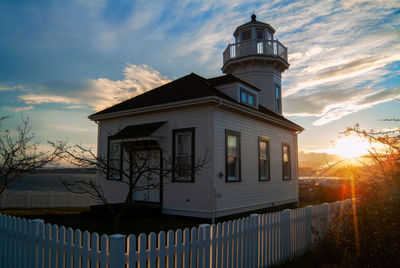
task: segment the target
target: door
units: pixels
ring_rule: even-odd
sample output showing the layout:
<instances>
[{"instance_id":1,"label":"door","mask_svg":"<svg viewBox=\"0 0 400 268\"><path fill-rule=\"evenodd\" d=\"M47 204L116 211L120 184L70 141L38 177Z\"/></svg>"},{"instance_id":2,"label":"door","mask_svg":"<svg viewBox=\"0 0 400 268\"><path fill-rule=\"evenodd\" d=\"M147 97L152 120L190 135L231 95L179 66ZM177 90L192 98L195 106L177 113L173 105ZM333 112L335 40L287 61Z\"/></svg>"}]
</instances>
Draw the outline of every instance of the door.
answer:
<instances>
[{"instance_id":1,"label":"door","mask_svg":"<svg viewBox=\"0 0 400 268\"><path fill-rule=\"evenodd\" d=\"M133 197L133 201L156 202L160 202L160 191L161 187L160 172L160 150L143 150L135 152L133 161L133 166L134 174L140 176L135 186L135 189Z\"/></svg>"}]
</instances>

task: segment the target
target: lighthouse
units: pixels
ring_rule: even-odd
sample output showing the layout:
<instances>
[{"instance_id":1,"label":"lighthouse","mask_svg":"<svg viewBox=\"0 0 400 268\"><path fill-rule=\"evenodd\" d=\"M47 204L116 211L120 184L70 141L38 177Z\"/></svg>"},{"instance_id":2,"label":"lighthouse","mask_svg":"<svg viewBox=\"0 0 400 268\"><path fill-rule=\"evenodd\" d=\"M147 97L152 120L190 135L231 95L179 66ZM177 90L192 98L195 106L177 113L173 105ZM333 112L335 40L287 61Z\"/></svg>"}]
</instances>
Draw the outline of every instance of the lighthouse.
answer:
<instances>
[{"instance_id":1,"label":"lighthouse","mask_svg":"<svg viewBox=\"0 0 400 268\"><path fill-rule=\"evenodd\" d=\"M229 44L223 54L223 64L222 71L226 74L231 74L255 86L262 91L259 92L259 104L279 114L282 114L282 96L281 77L283 72L289 68L287 48L277 40L274 40L275 29L271 25L256 20L256 15L252 14L251 21L237 27L233 34L235 41L233 44Z\"/></svg>"}]
</instances>

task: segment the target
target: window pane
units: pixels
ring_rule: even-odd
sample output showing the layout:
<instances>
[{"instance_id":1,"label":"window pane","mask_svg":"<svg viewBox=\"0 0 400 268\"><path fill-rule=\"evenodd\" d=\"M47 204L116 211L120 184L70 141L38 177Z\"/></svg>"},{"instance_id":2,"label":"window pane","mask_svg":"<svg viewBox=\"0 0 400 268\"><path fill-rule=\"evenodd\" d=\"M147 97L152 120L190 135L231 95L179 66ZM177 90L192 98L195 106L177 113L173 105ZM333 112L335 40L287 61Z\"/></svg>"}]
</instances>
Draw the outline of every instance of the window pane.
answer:
<instances>
[{"instance_id":1,"label":"window pane","mask_svg":"<svg viewBox=\"0 0 400 268\"><path fill-rule=\"evenodd\" d=\"M280 112L281 108L280 109L281 104L280 89L281 88L277 85L275 85L275 108L276 112Z\"/></svg>"},{"instance_id":2,"label":"window pane","mask_svg":"<svg viewBox=\"0 0 400 268\"><path fill-rule=\"evenodd\" d=\"M180 179L178 180L190 181L192 180L191 175L191 171L192 149L192 131L180 131L175 133L175 160L176 170L175 175Z\"/></svg>"},{"instance_id":3,"label":"window pane","mask_svg":"<svg viewBox=\"0 0 400 268\"><path fill-rule=\"evenodd\" d=\"M247 102L246 98L246 94L243 90L241 93L241 102Z\"/></svg>"},{"instance_id":4,"label":"window pane","mask_svg":"<svg viewBox=\"0 0 400 268\"><path fill-rule=\"evenodd\" d=\"M233 135L228 135L227 138L227 147L228 145L227 152L227 174L228 180L239 180L239 148L238 137Z\"/></svg>"},{"instance_id":5,"label":"window pane","mask_svg":"<svg viewBox=\"0 0 400 268\"><path fill-rule=\"evenodd\" d=\"M263 31L258 30L257 33L257 38L258 40L262 40L263 38Z\"/></svg>"},{"instance_id":6,"label":"window pane","mask_svg":"<svg viewBox=\"0 0 400 268\"><path fill-rule=\"evenodd\" d=\"M238 137L229 135L228 138L228 156L230 156L235 157L236 155L237 139L237 138Z\"/></svg>"},{"instance_id":7,"label":"window pane","mask_svg":"<svg viewBox=\"0 0 400 268\"><path fill-rule=\"evenodd\" d=\"M284 145L283 148L283 173L284 179L290 179L291 175L290 166L290 147L286 145Z\"/></svg>"},{"instance_id":8,"label":"window pane","mask_svg":"<svg viewBox=\"0 0 400 268\"><path fill-rule=\"evenodd\" d=\"M253 96L252 95L248 95L248 104L254 105L253 104Z\"/></svg>"},{"instance_id":9,"label":"window pane","mask_svg":"<svg viewBox=\"0 0 400 268\"><path fill-rule=\"evenodd\" d=\"M260 141L259 145L260 149L259 155L260 155L259 163L260 167L260 179L263 180L268 180L269 178L269 154L268 149L269 151L268 141Z\"/></svg>"},{"instance_id":10,"label":"window pane","mask_svg":"<svg viewBox=\"0 0 400 268\"><path fill-rule=\"evenodd\" d=\"M121 165L121 143L111 142L110 145L109 167L109 179L120 179Z\"/></svg>"},{"instance_id":11,"label":"window pane","mask_svg":"<svg viewBox=\"0 0 400 268\"><path fill-rule=\"evenodd\" d=\"M249 30L247 31L243 31L242 34L242 41L248 40L251 39L251 31Z\"/></svg>"}]
</instances>

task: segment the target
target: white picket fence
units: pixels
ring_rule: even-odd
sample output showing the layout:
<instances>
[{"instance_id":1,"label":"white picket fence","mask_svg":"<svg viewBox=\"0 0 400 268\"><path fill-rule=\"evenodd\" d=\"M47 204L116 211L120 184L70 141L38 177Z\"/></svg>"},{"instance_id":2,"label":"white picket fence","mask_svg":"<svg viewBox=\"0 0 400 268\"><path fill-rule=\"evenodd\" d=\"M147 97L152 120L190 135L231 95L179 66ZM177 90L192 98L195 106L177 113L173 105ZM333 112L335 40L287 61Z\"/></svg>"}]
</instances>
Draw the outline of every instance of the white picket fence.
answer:
<instances>
[{"instance_id":1,"label":"white picket fence","mask_svg":"<svg viewBox=\"0 0 400 268\"><path fill-rule=\"evenodd\" d=\"M88 195L74 194L70 192L42 191L5 190L4 192L0 194L0 209L13 208L22 208L26 209L35 208L48 208L71 207L86 207L97 204L96 199L92 198Z\"/></svg>"},{"instance_id":2,"label":"white picket fence","mask_svg":"<svg viewBox=\"0 0 400 268\"><path fill-rule=\"evenodd\" d=\"M310 249L316 236L312 229L316 230L323 235L333 215L343 207L351 205L351 200L345 201L261 215L255 213L249 217L213 225L203 224L196 228L164 232L156 233L125 236L117 234L112 236L93 234L72 229L49 224L44 224L42 220L29 220L17 218L0 214L0 259L2 263L1 267L101 267L119 268L124 267L169 267L267 267L292 258Z\"/></svg>"}]
</instances>

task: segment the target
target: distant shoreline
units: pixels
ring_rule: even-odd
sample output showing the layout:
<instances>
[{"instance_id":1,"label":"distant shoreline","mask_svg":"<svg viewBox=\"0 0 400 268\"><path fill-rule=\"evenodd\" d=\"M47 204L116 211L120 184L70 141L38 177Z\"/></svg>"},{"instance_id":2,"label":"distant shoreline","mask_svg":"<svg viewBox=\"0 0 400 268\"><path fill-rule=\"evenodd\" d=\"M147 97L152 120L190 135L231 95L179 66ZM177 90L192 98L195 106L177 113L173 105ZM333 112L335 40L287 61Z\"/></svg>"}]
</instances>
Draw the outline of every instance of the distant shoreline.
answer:
<instances>
[{"instance_id":1,"label":"distant shoreline","mask_svg":"<svg viewBox=\"0 0 400 268\"><path fill-rule=\"evenodd\" d=\"M61 173L80 174L96 174L96 169L78 168L42 168L44 169L39 169L32 173L32 174L49 173Z\"/></svg>"}]
</instances>

